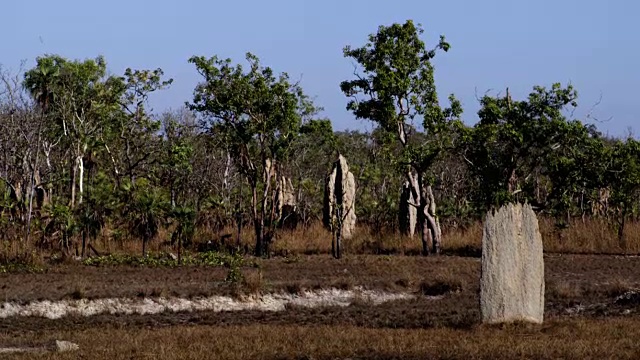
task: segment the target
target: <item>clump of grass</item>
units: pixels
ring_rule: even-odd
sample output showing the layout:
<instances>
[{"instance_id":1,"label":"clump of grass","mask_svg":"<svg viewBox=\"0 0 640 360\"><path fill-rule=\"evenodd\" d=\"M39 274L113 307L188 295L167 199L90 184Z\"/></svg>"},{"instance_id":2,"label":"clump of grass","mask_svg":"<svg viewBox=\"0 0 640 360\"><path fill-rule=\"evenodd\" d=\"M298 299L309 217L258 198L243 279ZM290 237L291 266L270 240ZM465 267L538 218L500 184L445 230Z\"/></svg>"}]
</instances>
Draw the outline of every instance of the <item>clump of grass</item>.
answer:
<instances>
[{"instance_id":1,"label":"clump of grass","mask_svg":"<svg viewBox=\"0 0 640 360\"><path fill-rule=\"evenodd\" d=\"M356 290L354 293L354 298L353 296L352 302L350 306L365 306L367 307L372 305L372 300L364 296L361 290Z\"/></svg>"},{"instance_id":2,"label":"clump of grass","mask_svg":"<svg viewBox=\"0 0 640 360\"><path fill-rule=\"evenodd\" d=\"M633 286L630 282L624 279L615 278L609 283L603 286L607 296L612 297L617 297L627 293L634 290L638 290L638 288Z\"/></svg>"},{"instance_id":3,"label":"clump of grass","mask_svg":"<svg viewBox=\"0 0 640 360\"><path fill-rule=\"evenodd\" d=\"M411 287L412 283L411 280L405 277L398 279L395 283L396 285L404 288L408 288Z\"/></svg>"},{"instance_id":4,"label":"clump of grass","mask_svg":"<svg viewBox=\"0 0 640 360\"><path fill-rule=\"evenodd\" d=\"M164 288L153 288L150 293L150 296L153 297L159 298L160 297L167 297L168 295L168 291Z\"/></svg>"},{"instance_id":5,"label":"clump of grass","mask_svg":"<svg viewBox=\"0 0 640 360\"><path fill-rule=\"evenodd\" d=\"M420 278L413 272L405 270L401 270L401 276L392 284L396 287L399 287L403 289L409 289L414 288L420 282ZM393 286L388 286L389 290L393 290Z\"/></svg>"},{"instance_id":6,"label":"clump of grass","mask_svg":"<svg viewBox=\"0 0 640 360\"><path fill-rule=\"evenodd\" d=\"M238 253L226 257L222 260L220 264L229 269L225 278L225 282L235 284L239 284L244 280L244 276L240 269L243 265L245 259Z\"/></svg>"},{"instance_id":7,"label":"clump of grass","mask_svg":"<svg viewBox=\"0 0 640 360\"><path fill-rule=\"evenodd\" d=\"M419 285L419 290L423 295L430 296L437 296L444 295L450 293L454 293L461 292L463 289L465 284L462 280L448 274L446 275L437 275L434 279L423 280Z\"/></svg>"},{"instance_id":8,"label":"clump of grass","mask_svg":"<svg viewBox=\"0 0 640 360\"><path fill-rule=\"evenodd\" d=\"M304 290L303 286L298 282L293 282L291 283L287 283L284 288L287 293L292 294L301 294Z\"/></svg>"},{"instance_id":9,"label":"clump of grass","mask_svg":"<svg viewBox=\"0 0 640 360\"><path fill-rule=\"evenodd\" d=\"M79 287L76 287L70 294L69 292L69 297L74 300L80 300L86 298L85 290Z\"/></svg>"},{"instance_id":10,"label":"clump of grass","mask_svg":"<svg viewBox=\"0 0 640 360\"><path fill-rule=\"evenodd\" d=\"M260 294L264 289L265 283L261 269L256 271L250 271L244 274L242 282L243 286L247 293L252 294Z\"/></svg>"},{"instance_id":11,"label":"clump of grass","mask_svg":"<svg viewBox=\"0 0 640 360\"><path fill-rule=\"evenodd\" d=\"M0 273L13 273L22 272L35 273L44 271L44 262L40 253L36 251L36 249L23 244L16 244L15 242L3 241L0 253Z\"/></svg>"},{"instance_id":12,"label":"clump of grass","mask_svg":"<svg viewBox=\"0 0 640 360\"><path fill-rule=\"evenodd\" d=\"M561 300L571 300L580 298L584 293L583 289L580 285L576 284L566 281L553 281L546 284L545 289L545 294L546 298L550 299Z\"/></svg>"},{"instance_id":13,"label":"clump of grass","mask_svg":"<svg viewBox=\"0 0 640 360\"><path fill-rule=\"evenodd\" d=\"M297 263L301 261L301 258L297 255L293 255L295 256L289 256L285 258L284 263L286 264L290 264Z\"/></svg>"},{"instance_id":14,"label":"clump of grass","mask_svg":"<svg viewBox=\"0 0 640 360\"><path fill-rule=\"evenodd\" d=\"M333 287L342 290L350 290L354 288L356 284L354 279L350 277L346 278L342 278L335 280L332 282L331 287Z\"/></svg>"}]
</instances>

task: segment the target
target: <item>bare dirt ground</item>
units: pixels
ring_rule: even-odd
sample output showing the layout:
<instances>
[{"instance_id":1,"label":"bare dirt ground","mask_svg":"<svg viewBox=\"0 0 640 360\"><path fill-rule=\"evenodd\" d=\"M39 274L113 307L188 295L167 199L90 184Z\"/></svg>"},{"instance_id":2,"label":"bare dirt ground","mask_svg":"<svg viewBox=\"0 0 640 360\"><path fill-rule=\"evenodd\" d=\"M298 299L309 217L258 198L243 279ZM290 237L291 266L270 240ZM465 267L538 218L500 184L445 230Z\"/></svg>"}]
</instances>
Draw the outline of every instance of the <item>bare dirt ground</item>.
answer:
<instances>
[{"instance_id":1,"label":"bare dirt ground","mask_svg":"<svg viewBox=\"0 0 640 360\"><path fill-rule=\"evenodd\" d=\"M390 302L376 306L360 302L343 308L313 308L289 307L283 312L265 312L255 311L225 312L169 313L154 315L100 315L89 317L67 317L57 320L27 317L0 319L0 344L7 346L18 344L35 345L54 339L69 340L81 345L81 353L44 355L40 358L136 359L141 358L317 359L466 358L639 358L640 346L636 340L640 334L640 296L632 291L640 286L640 257L592 255L545 255L546 293L545 325L539 326L520 325L489 327L480 325L478 303L480 260L472 257L352 256L339 260L320 255L289 259L260 260L257 267L247 267L242 270L248 278L261 273L260 282L248 285L252 291L271 292L298 292L304 289L363 286L369 289L416 293L416 299ZM224 282L227 269L214 267L142 268L123 266L94 267L78 264L56 266L41 274L0 274L0 302L9 301L27 302L48 299L163 296L191 297L235 294L239 289ZM445 294L437 300L424 295Z\"/></svg>"}]
</instances>

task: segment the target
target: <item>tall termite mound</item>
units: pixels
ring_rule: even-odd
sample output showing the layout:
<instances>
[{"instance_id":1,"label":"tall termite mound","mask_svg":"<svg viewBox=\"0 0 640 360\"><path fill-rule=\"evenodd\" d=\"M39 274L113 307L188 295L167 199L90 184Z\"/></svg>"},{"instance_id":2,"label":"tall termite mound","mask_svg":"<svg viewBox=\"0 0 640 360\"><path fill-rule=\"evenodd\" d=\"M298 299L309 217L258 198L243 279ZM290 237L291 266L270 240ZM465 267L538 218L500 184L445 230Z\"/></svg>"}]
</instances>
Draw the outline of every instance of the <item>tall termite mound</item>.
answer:
<instances>
[{"instance_id":1,"label":"tall termite mound","mask_svg":"<svg viewBox=\"0 0 640 360\"><path fill-rule=\"evenodd\" d=\"M402 186L400 197L399 212L399 223L400 231L403 235L413 237L415 233L417 222L418 208L414 205L418 203L414 198L411 185L409 181L405 181Z\"/></svg>"},{"instance_id":2,"label":"tall termite mound","mask_svg":"<svg viewBox=\"0 0 640 360\"><path fill-rule=\"evenodd\" d=\"M294 228L297 226L297 203L295 193L295 189L293 186L291 179L283 175L277 176L276 187L275 204L276 218L281 227Z\"/></svg>"},{"instance_id":3,"label":"tall termite mound","mask_svg":"<svg viewBox=\"0 0 640 360\"><path fill-rule=\"evenodd\" d=\"M539 323L543 323L544 307L544 273L543 246L536 216L530 205L508 204L494 213L488 212L483 229L482 250L481 293L480 300L482 319L483 323L496 323L520 321Z\"/></svg>"},{"instance_id":4,"label":"tall termite mound","mask_svg":"<svg viewBox=\"0 0 640 360\"><path fill-rule=\"evenodd\" d=\"M339 155L337 161L334 162L332 171L326 179L325 188L323 219L324 225L330 230L336 230L336 226L341 226L340 236L344 239L351 239L355 232L356 219L355 208L355 196L356 188L354 175L350 172L346 159L341 155Z\"/></svg>"}]
</instances>

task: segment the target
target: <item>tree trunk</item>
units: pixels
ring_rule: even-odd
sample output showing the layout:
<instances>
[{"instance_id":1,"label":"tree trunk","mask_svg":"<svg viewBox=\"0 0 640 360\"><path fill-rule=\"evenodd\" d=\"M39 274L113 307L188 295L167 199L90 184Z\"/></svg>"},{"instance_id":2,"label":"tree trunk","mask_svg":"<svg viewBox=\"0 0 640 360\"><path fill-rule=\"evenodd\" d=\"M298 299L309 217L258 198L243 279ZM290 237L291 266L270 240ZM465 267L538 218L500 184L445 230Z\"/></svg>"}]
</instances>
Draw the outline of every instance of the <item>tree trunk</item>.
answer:
<instances>
[{"instance_id":1,"label":"tree trunk","mask_svg":"<svg viewBox=\"0 0 640 360\"><path fill-rule=\"evenodd\" d=\"M423 183L423 174L419 173L415 174L411 172L407 172L407 178L411 186L414 199L417 202L411 206L418 206L418 215L419 227L421 230L421 238L423 249L422 254L426 256L432 253L440 254L441 250L441 230L436 213L436 205L431 185Z\"/></svg>"},{"instance_id":2,"label":"tree trunk","mask_svg":"<svg viewBox=\"0 0 640 360\"><path fill-rule=\"evenodd\" d=\"M256 243L255 254L256 257L262 257L264 253L264 242L263 231L264 225L262 219L254 219L254 227L256 239Z\"/></svg>"},{"instance_id":3,"label":"tree trunk","mask_svg":"<svg viewBox=\"0 0 640 360\"><path fill-rule=\"evenodd\" d=\"M64 250L65 255L68 255L69 251L69 244L67 231L66 229L62 231L63 237L62 245Z\"/></svg>"},{"instance_id":4,"label":"tree trunk","mask_svg":"<svg viewBox=\"0 0 640 360\"><path fill-rule=\"evenodd\" d=\"M336 259L340 259L341 257L341 245L342 225L343 221L342 212L341 210L342 204L338 205L335 206L339 209L336 209L337 226L335 238L336 238L336 242L335 253L334 255Z\"/></svg>"},{"instance_id":5,"label":"tree trunk","mask_svg":"<svg viewBox=\"0 0 640 360\"><path fill-rule=\"evenodd\" d=\"M178 265L181 265L181 258L182 240L182 236L181 234L178 238L178 256L177 254L178 261Z\"/></svg>"},{"instance_id":6,"label":"tree trunk","mask_svg":"<svg viewBox=\"0 0 640 360\"><path fill-rule=\"evenodd\" d=\"M75 207L76 189L75 183L76 185L77 169L75 162L72 166L72 176L70 185L71 189L71 201L70 206L72 209Z\"/></svg>"},{"instance_id":7,"label":"tree trunk","mask_svg":"<svg viewBox=\"0 0 640 360\"><path fill-rule=\"evenodd\" d=\"M78 186L79 184L78 204L81 204L83 200L83 186L84 170L84 166L83 159L81 155L80 154L77 158L78 169L79 171Z\"/></svg>"},{"instance_id":8,"label":"tree trunk","mask_svg":"<svg viewBox=\"0 0 640 360\"><path fill-rule=\"evenodd\" d=\"M421 224L421 230L422 252L422 256L426 256L430 255L431 250L430 249L433 238L432 239L432 234L430 230L429 223L426 219L426 216L424 212L424 206L421 206L422 210L420 211L420 215L419 220Z\"/></svg>"},{"instance_id":9,"label":"tree trunk","mask_svg":"<svg viewBox=\"0 0 640 360\"><path fill-rule=\"evenodd\" d=\"M147 237L146 234L143 238L143 243L142 252L143 258L146 258L147 256L147 248L146 250L147 242Z\"/></svg>"},{"instance_id":10,"label":"tree trunk","mask_svg":"<svg viewBox=\"0 0 640 360\"><path fill-rule=\"evenodd\" d=\"M433 247L433 253L437 254L441 254L441 245L442 241L441 237L441 228L436 213L436 208L435 199L431 185L424 186L425 195L424 197L427 202L424 211L426 221L431 234Z\"/></svg>"},{"instance_id":11,"label":"tree trunk","mask_svg":"<svg viewBox=\"0 0 640 360\"><path fill-rule=\"evenodd\" d=\"M256 239L255 252L255 256L261 257L263 253L262 220L258 218L258 198L257 185L255 181L252 181L251 185L252 191L252 214Z\"/></svg>"},{"instance_id":12,"label":"tree trunk","mask_svg":"<svg viewBox=\"0 0 640 360\"><path fill-rule=\"evenodd\" d=\"M85 254L86 246L87 228L88 227L84 226L82 232L82 243L81 256L84 260Z\"/></svg>"},{"instance_id":13,"label":"tree trunk","mask_svg":"<svg viewBox=\"0 0 640 360\"><path fill-rule=\"evenodd\" d=\"M619 243L621 248L626 252L626 240L624 235L624 231L626 223L627 214L626 205L623 205L623 206L621 210L621 218L619 222L618 233L618 237Z\"/></svg>"},{"instance_id":14,"label":"tree trunk","mask_svg":"<svg viewBox=\"0 0 640 360\"><path fill-rule=\"evenodd\" d=\"M176 206L176 193L175 188L174 181L171 181L170 190L170 197L171 209L174 210Z\"/></svg>"},{"instance_id":15,"label":"tree trunk","mask_svg":"<svg viewBox=\"0 0 640 360\"><path fill-rule=\"evenodd\" d=\"M30 187L30 191L29 206L27 220L27 229L25 238L25 242L29 243L28 242L30 237L31 229L32 212L33 208L33 196L34 190L35 172L38 171L39 162L40 146L42 134L42 125L44 116L41 116L40 122L38 128L38 135L36 152L35 159L35 163L33 167L31 172Z\"/></svg>"},{"instance_id":16,"label":"tree trunk","mask_svg":"<svg viewBox=\"0 0 640 360\"><path fill-rule=\"evenodd\" d=\"M241 244L242 240L241 241L242 221L242 213L240 210L240 205L238 205L238 208L236 212L236 221L237 231L236 246L238 250L241 248Z\"/></svg>"},{"instance_id":17,"label":"tree trunk","mask_svg":"<svg viewBox=\"0 0 640 360\"><path fill-rule=\"evenodd\" d=\"M263 158L263 185L264 187L261 200L259 218L257 222L260 230L256 229L256 233L260 232L258 236L261 244L260 254L259 256L269 255L269 243L271 239L271 235L265 237L265 220L267 217L267 211L269 200L269 195L273 168L277 165L274 159L271 163L265 158Z\"/></svg>"},{"instance_id":18,"label":"tree trunk","mask_svg":"<svg viewBox=\"0 0 640 360\"><path fill-rule=\"evenodd\" d=\"M335 204L335 211L336 215L335 217L337 224L335 224L337 228L335 234L336 241L336 245L334 257L337 259L341 259L341 244L342 230L344 218L343 214L344 206L344 190L343 185L345 174L343 174L341 165L336 166L336 178L335 187L334 191L336 199Z\"/></svg>"},{"instance_id":19,"label":"tree trunk","mask_svg":"<svg viewBox=\"0 0 640 360\"><path fill-rule=\"evenodd\" d=\"M332 234L331 243L331 254L335 259L336 255L336 238L335 234ZM334 231L335 233L335 230Z\"/></svg>"}]
</instances>

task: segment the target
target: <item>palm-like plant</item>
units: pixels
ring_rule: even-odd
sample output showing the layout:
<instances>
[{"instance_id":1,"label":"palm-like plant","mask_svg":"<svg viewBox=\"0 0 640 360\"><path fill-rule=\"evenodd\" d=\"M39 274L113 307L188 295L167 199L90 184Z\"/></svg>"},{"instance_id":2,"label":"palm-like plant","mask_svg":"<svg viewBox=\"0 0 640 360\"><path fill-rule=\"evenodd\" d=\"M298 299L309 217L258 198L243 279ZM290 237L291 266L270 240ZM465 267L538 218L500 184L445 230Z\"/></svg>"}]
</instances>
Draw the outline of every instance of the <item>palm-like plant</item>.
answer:
<instances>
[{"instance_id":1,"label":"palm-like plant","mask_svg":"<svg viewBox=\"0 0 640 360\"><path fill-rule=\"evenodd\" d=\"M65 61L63 58L56 56L45 56L37 58L37 63L36 67L26 72L24 76L23 86L30 94L33 98L41 107L46 112L54 99L54 88L60 73L60 69Z\"/></svg>"},{"instance_id":2,"label":"palm-like plant","mask_svg":"<svg viewBox=\"0 0 640 360\"><path fill-rule=\"evenodd\" d=\"M160 190L155 188L150 188L143 186L133 190L131 201L128 207L129 225L130 230L133 235L143 240L143 246L142 251L143 257L147 257L147 243L158 234L160 227L164 224L167 213L167 203L166 198Z\"/></svg>"},{"instance_id":3,"label":"palm-like plant","mask_svg":"<svg viewBox=\"0 0 640 360\"><path fill-rule=\"evenodd\" d=\"M175 230L172 235L172 242L177 242L178 248L178 263L181 264L181 258L182 248L185 243L189 243L192 239L195 232L195 223L196 213L194 209L187 207L177 207L171 211L171 217L176 221L177 225Z\"/></svg>"},{"instance_id":4,"label":"palm-like plant","mask_svg":"<svg viewBox=\"0 0 640 360\"><path fill-rule=\"evenodd\" d=\"M77 221L70 207L62 204L53 204L47 208L50 220L45 229L45 234L51 236L60 236L60 241L61 247L64 252L68 253L72 236L74 235L77 229Z\"/></svg>"}]
</instances>

